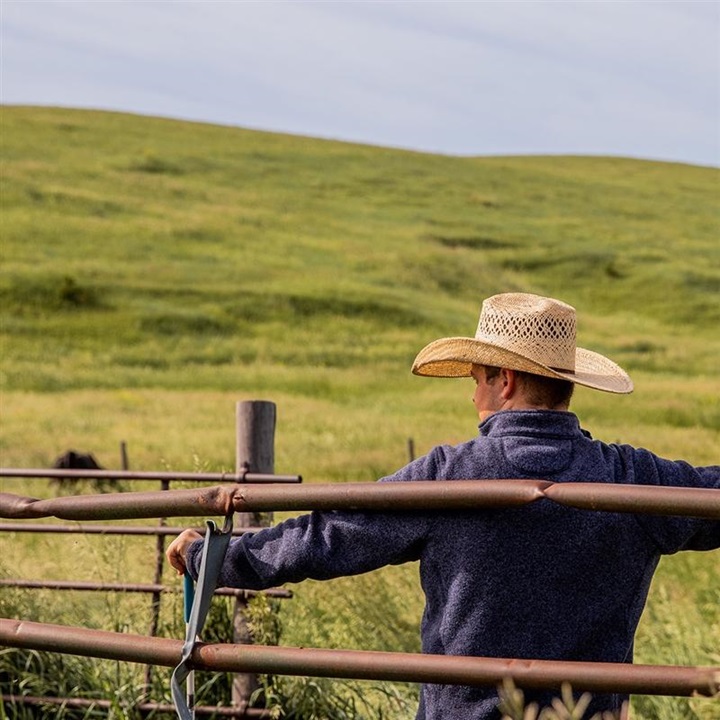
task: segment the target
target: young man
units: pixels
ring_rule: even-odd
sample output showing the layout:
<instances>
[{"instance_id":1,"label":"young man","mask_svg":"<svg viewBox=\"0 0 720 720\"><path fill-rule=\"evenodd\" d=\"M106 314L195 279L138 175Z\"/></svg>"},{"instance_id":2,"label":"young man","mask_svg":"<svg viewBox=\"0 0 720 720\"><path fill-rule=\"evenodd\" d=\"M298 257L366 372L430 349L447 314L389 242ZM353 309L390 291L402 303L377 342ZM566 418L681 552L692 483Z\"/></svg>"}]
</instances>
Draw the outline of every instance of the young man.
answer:
<instances>
[{"instance_id":1,"label":"young man","mask_svg":"<svg viewBox=\"0 0 720 720\"><path fill-rule=\"evenodd\" d=\"M259 589L308 578L323 579L366 572L385 565L418 560L426 605L421 628L423 653L585 661L632 662L634 635L660 555L685 550L708 550L720 547L720 522L691 518L580 511L543 500L523 507L456 512L396 513L314 512L231 542L220 577L220 585ZM422 349L413 366L414 374L439 377L473 376L476 386L473 400L481 421L479 437L455 447L439 446L382 482L479 478L540 478L556 482L571 481L720 488L720 466L695 468L686 463L663 460L645 450L593 441L568 409L575 384L613 393L629 393L634 388L628 375L607 357L575 346L575 309L560 301L526 294L502 294L484 301L475 338L441 338ZM432 684L422 686L418 720L485 720L498 717L496 689ZM174 568L197 575L201 546L198 534L186 530L168 547L167 557ZM626 697L611 694L594 696L589 712L619 711ZM528 698L547 705L552 693L534 693Z\"/></svg>"}]
</instances>

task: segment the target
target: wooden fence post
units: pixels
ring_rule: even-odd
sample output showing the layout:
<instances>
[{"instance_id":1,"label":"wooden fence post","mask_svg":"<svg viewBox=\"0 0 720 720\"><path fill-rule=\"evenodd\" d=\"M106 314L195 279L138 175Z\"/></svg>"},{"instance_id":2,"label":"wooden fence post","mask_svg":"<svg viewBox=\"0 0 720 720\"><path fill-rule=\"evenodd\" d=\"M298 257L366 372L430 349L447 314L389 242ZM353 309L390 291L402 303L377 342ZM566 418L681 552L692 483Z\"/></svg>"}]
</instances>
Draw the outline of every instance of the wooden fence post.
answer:
<instances>
[{"instance_id":1,"label":"wooden fence post","mask_svg":"<svg viewBox=\"0 0 720 720\"><path fill-rule=\"evenodd\" d=\"M276 404L266 401L245 401L236 403L236 472L274 473L274 438L276 422ZM252 694L257 687L257 678L253 675L235 675L233 682L232 700L234 705L242 709L247 707ZM249 644L251 639L244 616L247 600L237 597L234 614L234 642ZM254 513L236 513L236 526L245 527L270 524L271 516L266 514L262 517Z\"/></svg>"}]
</instances>

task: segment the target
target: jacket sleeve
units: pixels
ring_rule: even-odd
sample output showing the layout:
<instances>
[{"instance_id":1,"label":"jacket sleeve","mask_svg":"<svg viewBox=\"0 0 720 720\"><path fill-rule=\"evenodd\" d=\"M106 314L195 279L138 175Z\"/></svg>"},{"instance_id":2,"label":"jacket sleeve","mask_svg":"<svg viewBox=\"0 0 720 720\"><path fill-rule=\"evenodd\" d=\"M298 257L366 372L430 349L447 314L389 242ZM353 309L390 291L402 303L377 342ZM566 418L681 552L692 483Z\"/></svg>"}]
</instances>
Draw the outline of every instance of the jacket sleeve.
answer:
<instances>
[{"instance_id":1,"label":"jacket sleeve","mask_svg":"<svg viewBox=\"0 0 720 720\"><path fill-rule=\"evenodd\" d=\"M314 512L287 520L273 527L254 533L245 534L231 541L220 574L218 586L252 589L264 589L288 582L299 582L306 579L327 579L367 572L389 564L395 564L418 559L430 520L428 515L417 513L400 513L391 515L383 513ZM198 541L189 548L187 562L193 577L197 578L203 541Z\"/></svg>"},{"instance_id":2,"label":"jacket sleeve","mask_svg":"<svg viewBox=\"0 0 720 720\"><path fill-rule=\"evenodd\" d=\"M684 550L710 550L720 548L720 520L678 516L637 515L638 521L655 541L662 553L669 554ZM713 489L720 494L720 466L695 467L683 461L672 461L659 458L646 450L635 450L634 475L634 482L638 484L671 486Z\"/></svg>"},{"instance_id":3,"label":"jacket sleeve","mask_svg":"<svg viewBox=\"0 0 720 720\"><path fill-rule=\"evenodd\" d=\"M299 582L306 579L320 580L363 573L391 564L398 564L419 559L425 540L433 523L432 514L417 512L321 512L317 511L287 520L273 527L254 533L245 534L230 542L218 582L220 586L250 589L265 589L288 582ZM436 448L433 452L413 462L393 475L383 478L379 482L398 482L433 478L443 450ZM202 541L198 541L189 547L187 563L193 577L197 577L201 557Z\"/></svg>"}]
</instances>

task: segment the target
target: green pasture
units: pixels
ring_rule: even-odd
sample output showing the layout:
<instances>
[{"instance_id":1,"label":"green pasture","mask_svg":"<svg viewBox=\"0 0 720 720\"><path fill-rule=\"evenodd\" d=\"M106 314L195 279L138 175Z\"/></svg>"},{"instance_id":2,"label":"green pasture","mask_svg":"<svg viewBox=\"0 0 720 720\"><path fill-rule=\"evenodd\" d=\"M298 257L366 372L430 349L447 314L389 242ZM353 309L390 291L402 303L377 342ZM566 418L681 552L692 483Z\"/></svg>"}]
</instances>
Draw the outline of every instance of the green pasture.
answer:
<instances>
[{"instance_id":1,"label":"green pasture","mask_svg":"<svg viewBox=\"0 0 720 720\"><path fill-rule=\"evenodd\" d=\"M720 216L720 173L717 169L615 158L557 157L456 158L121 114L5 106L0 109L2 163L0 235L0 466L47 467L68 448L93 453L105 468L120 467L120 442L127 443L131 468L147 470L233 470L235 402L250 399L272 400L277 406L276 471L302 474L306 482L372 481L407 462L409 437L420 455L436 444L461 442L476 433L471 380L422 379L408 372L415 353L436 336L474 334L481 299L493 293L516 290L555 295L578 307L580 344L607 354L626 368L635 380L636 393L622 398L578 388L573 404L585 427L602 440L627 442L698 464L717 464L720 444ZM422 601L414 565L326 583L303 583L280 609L282 644L415 651ZM649 663L720 664L720 567L716 552L677 555L662 562L638 636L636 660ZM151 581L154 541L4 534L0 573L11 577ZM2 590L2 607L23 608L44 621L147 631L145 600L56 593L27 598ZM634 718L709 720L715 708L703 700L636 698ZM413 688L374 687L361 717L412 717ZM46 481L0 480L1 491L45 495L53 492ZM163 626L180 636L177 598L167 601ZM347 684L328 683L331 692L354 692Z\"/></svg>"}]
</instances>

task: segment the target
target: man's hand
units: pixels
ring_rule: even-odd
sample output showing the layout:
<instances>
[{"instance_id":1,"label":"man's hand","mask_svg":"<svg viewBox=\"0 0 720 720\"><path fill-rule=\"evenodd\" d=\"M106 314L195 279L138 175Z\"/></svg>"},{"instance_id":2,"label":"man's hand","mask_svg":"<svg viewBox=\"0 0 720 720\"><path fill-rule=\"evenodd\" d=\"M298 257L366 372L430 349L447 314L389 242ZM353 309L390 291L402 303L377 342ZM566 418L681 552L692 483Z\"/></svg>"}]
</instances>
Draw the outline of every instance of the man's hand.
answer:
<instances>
[{"instance_id":1,"label":"man's hand","mask_svg":"<svg viewBox=\"0 0 720 720\"><path fill-rule=\"evenodd\" d=\"M188 528L178 535L169 546L166 551L166 556L171 566L177 571L179 575L183 575L186 570L186 556L189 546L198 539L202 539L202 535L196 531Z\"/></svg>"}]
</instances>

